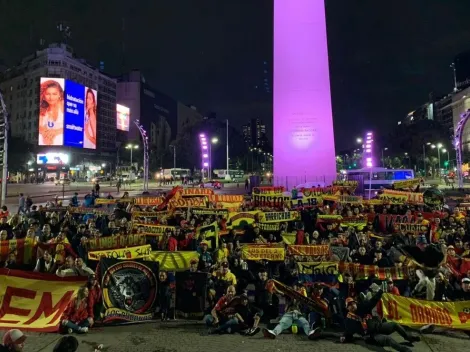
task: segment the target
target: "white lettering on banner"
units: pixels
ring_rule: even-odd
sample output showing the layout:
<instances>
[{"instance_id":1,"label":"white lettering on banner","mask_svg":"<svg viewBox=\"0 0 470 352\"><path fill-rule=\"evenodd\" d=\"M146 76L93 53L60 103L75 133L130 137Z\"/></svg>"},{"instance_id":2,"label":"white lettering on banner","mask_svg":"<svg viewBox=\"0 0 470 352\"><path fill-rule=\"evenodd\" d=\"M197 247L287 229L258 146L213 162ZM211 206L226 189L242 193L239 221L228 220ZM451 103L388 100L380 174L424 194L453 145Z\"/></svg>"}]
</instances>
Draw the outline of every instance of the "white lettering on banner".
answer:
<instances>
[{"instance_id":1,"label":"white lettering on banner","mask_svg":"<svg viewBox=\"0 0 470 352\"><path fill-rule=\"evenodd\" d=\"M67 100L72 101L79 104L83 105L84 103L83 99L77 98L69 94L67 94Z\"/></svg>"},{"instance_id":2,"label":"white lettering on banner","mask_svg":"<svg viewBox=\"0 0 470 352\"><path fill-rule=\"evenodd\" d=\"M272 213L267 212L269 213L265 213L266 219L268 221L275 221L284 220L289 221L291 218L291 213L289 212L281 212L277 213L277 212Z\"/></svg>"},{"instance_id":3,"label":"white lettering on banner","mask_svg":"<svg viewBox=\"0 0 470 352\"><path fill-rule=\"evenodd\" d=\"M81 132L83 131L83 128L79 126L67 124L66 127L66 129L73 130ZM77 109L77 113L78 115L78 111Z\"/></svg>"}]
</instances>

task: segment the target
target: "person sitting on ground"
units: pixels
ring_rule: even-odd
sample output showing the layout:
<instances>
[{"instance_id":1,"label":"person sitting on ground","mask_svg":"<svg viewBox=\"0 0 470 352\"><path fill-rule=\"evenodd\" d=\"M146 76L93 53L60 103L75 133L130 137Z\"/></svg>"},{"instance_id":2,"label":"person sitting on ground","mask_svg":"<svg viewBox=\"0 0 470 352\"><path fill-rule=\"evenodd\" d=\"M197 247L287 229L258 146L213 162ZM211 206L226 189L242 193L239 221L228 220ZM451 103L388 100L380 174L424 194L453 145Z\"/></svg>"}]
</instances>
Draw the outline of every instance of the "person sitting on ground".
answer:
<instances>
[{"instance_id":1,"label":"person sitting on ground","mask_svg":"<svg viewBox=\"0 0 470 352\"><path fill-rule=\"evenodd\" d=\"M302 315L299 301L292 299L286 309L286 313L283 315L278 324L273 330L265 329L263 331L264 337L267 338L274 339L285 330L294 326L299 326L299 328L303 330L309 339L314 338L315 330L310 329L310 326L306 318Z\"/></svg>"},{"instance_id":2,"label":"person sitting on ground","mask_svg":"<svg viewBox=\"0 0 470 352\"><path fill-rule=\"evenodd\" d=\"M43 257L38 259L37 262L34 272L47 273L53 274L57 271L57 266L51 254L48 250L44 250Z\"/></svg>"},{"instance_id":3,"label":"person sitting on ground","mask_svg":"<svg viewBox=\"0 0 470 352\"><path fill-rule=\"evenodd\" d=\"M88 298L89 292L88 287L84 286L79 288L77 296L74 300L70 301L61 318L60 324L70 335L72 332L79 333L87 333L90 324L88 318L89 318L88 307Z\"/></svg>"},{"instance_id":4,"label":"person sitting on ground","mask_svg":"<svg viewBox=\"0 0 470 352\"><path fill-rule=\"evenodd\" d=\"M220 298L212 310L210 314L206 315L203 320L208 328L208 334L215 334L227 332L227 333L231 333L234 328L238 325L238 320L235 316L235 310L227 310L228 306L234 297L236 293L236 289L233 285L228 287L225 295Z\"/></svg>"},{"instance_id":5,"label":"person sitting on ground","mask_svg":"<svg viewBox=\"0 0 470 352\"><path fill-rule=\"evenodd\" d=\"M11 329L6 332L2 339L3 343L0 347L0 352L19 352L23 351L26 338L26 336L18 329Z\"/></svg>"}]
</instances>

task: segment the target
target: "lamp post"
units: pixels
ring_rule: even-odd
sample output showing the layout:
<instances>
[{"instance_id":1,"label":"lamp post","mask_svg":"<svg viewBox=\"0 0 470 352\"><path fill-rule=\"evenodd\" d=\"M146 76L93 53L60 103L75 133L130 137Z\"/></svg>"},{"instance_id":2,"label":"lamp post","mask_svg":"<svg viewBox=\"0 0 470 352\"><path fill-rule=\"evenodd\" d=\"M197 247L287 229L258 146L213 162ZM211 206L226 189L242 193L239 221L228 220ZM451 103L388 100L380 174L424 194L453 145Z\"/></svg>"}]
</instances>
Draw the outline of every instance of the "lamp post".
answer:
<instances>
[{"instance_id":1,"label":"lamp post","mask_svg":"<svg viewBox=\"0 0 470 352\"><path fill-rule=\"evenodd\" d=\"M25 182L29 181L27 179L29 175L29 169L32 164L32 161L28 161L27 164L26 174L25 172L26 176L26 178Z\"/></svg>"},{"instance_id":2,"label":"lamp post","mask_svg":"<svg viewBox=\"0 0 470 352\"><path fill-rule=\"evenodd\" d=\"M423 157L424 173L424 177L428 176L427 175L426 164L426 146L431 145L431 143L429 142L425 143L427 144L423 144Z\"/></svg>"},{"instance_id":3,"label":"lamp post","mask_svg":"<svg viewBox=\"0 0 470 352\"><path fill-rule=\"evenodd\" d=\"M450 165L450 159L449 150L448 150L444 148L442 149L443 153L447 153L447 165L446 170L448 170Z\"/></svg>"},{"instance_id":4,"label":"lamp post","mask_svg":"<svg viewBox=\"0 0 470 352\"><path fill-rule=\"evenodd\" d=\"M361 144L363 140L362 138L356 138L356 142L359 144Z\"/></svg>"},{"instance_id":5,"label":"lamp post","mask_svg":"<svg viewBox=\"0 0 470 352\"><path fill-rule=\"evenodd\" d=\"M130 149L130 163L132 167L133 152L133 149L137 149L140 147L137 145L129 144L124 148L129 149Z\"/></svg>"},{"instance_id":6,"label":"lamp post","mask_svg":"<svg viewBox=\"0 0 470 352\"><path fill-rule=\"evenodd\" d=\"M170 148L173 148L173 161L174 163L173 168L176 169L176 146L174 145L169 145Z\"/></svg>"},{"instance_id":7,"label":"lamp post","mask_svg":"<svg viewBox=\"0 0 470 352\"><path fill-rule=\"evenodd\" d=\"M382 149L382 167L385 167L384 162L384 151L387 151L388 149L389 148L385 147L383 148Z\"/></svg>"},{"instance_id":8,"label":"lamp post","mask_svg":"<svg viewBox=\"0 0 470 352\"><path fill-rule=\"evenodd\" d=\"M437 148L438 154L438 176L440 179L440 164L441 166L440 157L440 149L444 146L440 143L439 143L436 145L432 144L431 147L432 149Z\"/></svg>"},{"instance_id":9,"label":"lamp post","mask_svg":"<svg viewBox=\"0 0 470 352\"><path fill-rule=\"evenodd\" d=\"M211 145L213 144L217 144L218 143L218 139L217 137L213 137L210 142L209 145L209 180L211 179L212 175L212 149Z\"/></svg>"}]
</instances>

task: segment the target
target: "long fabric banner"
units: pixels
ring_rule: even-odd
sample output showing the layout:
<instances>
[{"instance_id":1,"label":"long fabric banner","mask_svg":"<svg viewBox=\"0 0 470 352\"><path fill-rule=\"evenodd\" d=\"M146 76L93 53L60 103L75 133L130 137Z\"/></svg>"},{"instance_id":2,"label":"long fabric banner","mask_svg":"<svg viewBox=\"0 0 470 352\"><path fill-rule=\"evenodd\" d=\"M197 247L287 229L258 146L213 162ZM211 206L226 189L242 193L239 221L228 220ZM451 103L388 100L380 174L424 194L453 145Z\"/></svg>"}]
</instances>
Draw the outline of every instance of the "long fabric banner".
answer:
<instances>
[{"instance_id":1,"label":"long fabric banner","mask_svg":"<svg viewBox=\"0 0 470 352\"><path fill-rule=\"evenodd\" d=\"M31 239L21 239L17 240L10 240L0 241L0 262L3 262L7 260L10 253L16 252L16 258L18 264L30 264L34 257L34 241Z\"/></svg>"},{"instance_id":2,"label":"long fabric banner","mask_svg":"<svg viewBox=\"0 0 470 352\"><path fill-rule=\"evenodd\" d=\"M409 216L405 215L380 214L375 217L376 224L380 232L387 233L391 233L396 231L400 229L400 224L417 224L417 218L413 215ZM422 214L425 215L426 213Z\"/></svg>"},{"instance_id":3,"label":"long fabric banner","mask_svg":"<svg viewBox=\"0 0 470 352\"><path fill-rule=\"evenodd\" d=\"M299 274L316 275L335 275L339 273L339 263L335 262L297 262L297 267Z\"/></svg>"},{"instance_id":4,"label":"long fabric banner","mask_svg":"<svg viewBox=\"0 0 470 352\"><path fill-rule=\"evenodd\" d=\"M406 196L406 203L419 204L423 204L424 202L423 193L409 192L399 191L395 190L391 190L385 189L383 192L383 194L387 195Z\"/></svg>"},{"instance_id":5,"label":"long fabric banner","mask_svg":"<svg viewBox=\"0 0 470 352\"><path fill-rule=\"evenodd\" d=\"M415 179L406 180L402 181L394 181L393 184L394 188L397 189L406 189L410 188L415 187L419 184L420 184L421 180L419 178L415 178Z\"/></svg>"},{"instance_id":6,"label":"long fabric banner","mask_svg":"<svg viewBox=\"0 0 470 352\"><path fill-rule=\"evenodd\" d=\"M162 197L136 197L134 201L134 204L138 205L151 206L156 206L162 204L164 200L163 199Z\"/></svg>"},{"instance_id":7,"label":"long fabric banner","mask_svg":"<svg viewBox=\"0 0 470 352\"><path fill-rule=\"evenodd\" d=\"M191 260L196 259L194 260L199 260L199 253L195 251L178 251L174 252L168 251L153 251L147 259L159 263L160 270L167 271L182 271L189 270Z\"/></svg>"},{"instance_id":8,"label":"long fabric banner","mask_svg":"<svg viewBox=\"0 0 470 352\"><path fill-rule=\"evenodd\" d=\"M206 197L196 197L192 198L174 198L169 201L168 206L171 208L180 208L201 207L206 207L207 203Z\"/></svg>"},{"instance_id":9,"label":"long fabric banner","mask_svg":"<svg viewBox=\"0 0 470 352\"><path fill-rule=\"evenodd\" d=\"M386 319L403 325L416 328L430 324L446 328L466 330L470 330L470 301L452 302L447 302L427 301L414 299L388 294L384 294L382 297L383 312Z\"/></svg>"},{"instance_id":10,"label":"long fabric banner","mask_svg":"<svg viewBox=\"0 0 470 352\"><path fill-rule=\"evenodd\" d=\"M109 237L102 237L88 240L88 246L91 251L95 251L111 249L125 248L126 247L141 246L146 244L146 236L141 234L132 234L130 235L121 235Z\"/></svg>"},{"instance_id":11,"label":"long fabric banner","mask_svg":"<svg viewBox=\"0 0 470 352\"><path fill-rule=\"evenodd\" d=\"M250 211L248 212L231 212L229 215L229 219L227 223L227 227L230 228L242 228L255 222L260 212L258 211Z\"/></svg>"},{"instance_id":12,"label":"long fabric banner","mask_svg":"<svg viewBox=\"0 0 470 352\"><path fill-rule=\"evenodd\" d=\"M252 197L252 201L255 207L265 207L282 208L291 201L291 196L286 196L281 193L279 194L253 194Z\"/></svg>"},{"instance_id":13,"label":"long fabric banner","mask_svg":"<svg viewBox=\"0 0 470 352\"><path fill-rule=\"evenodd\" d=\"M100 251L94 251L88 252L88 259L98 261L102 258L107 258L125 260L144 258L151 254L152 249L150 245L143 245L145 246L140 246L118 249L112 249Z\"/></svg>"},{"instance_id":14,"label":"long fabric banner","mask_svg":"<svg viewBox=\"0 0 470 352\"><path fill-rule=\"evenodd\" d=\"M289 245L287 251L289 255L306 256L326 256L330 254L330 246L328 245Z\"/></svg>"},{"instance_id":15,"label":"long fabric banner","mask_svg":"<svg viewBox=\"0 0 470 352\"><path fill-rule=\"evenodd\" d=\"M100 260L99 266L100 272L101 285L103 293L103 303L105 310L103 321L105 324L109 324L127 322L141 322L151 320L155 311L157 292L157 277L159 269L157 262L137 261L123 261L105 258Z\"/></svg>"},{"instance_id":16,"label":"long fabric banner","mask_svg":"<svg viewBox=\"0 0 470 352\"><path fill-rule=\"evenodd\" d=\"M139 229L143 229L142 235L143 233L147 236L160 236L162 235L169 230L174 232L176 229L176 227L172 226L154 225L140 224L136 224L133 226Z\"/></svg>"},{"instance_id":17,"label":"long fabric banner","mask_svg":"<svg viewBox=\"0 0 470 352\"><path fill-rule=\"evenodd\" d=\"M299 213L296 211L289 211L285 212L261 212L259 215L259 221L265 223L272 223L283 222L294 221L298 219L299 219Z\"/></svg>"},{"instance_id":18,"label":"long fabric banner","mask_svg":"<svg viewBox=\"0 0 470 352\"><path fill-rule=\"evenodd\" d=\"M283 261L285 257L285 251L283 247L275 247L267 245L252 245L245 245L241 247L242 255L243 260L262 260L262 259L270 261Z\"/></svg>"},{"instance_id":19,"label":"long fabric banner","mask_svg":"<svg viewBox=\"0 0 470 352\"><path fill-rule=\"evenodd\" d=\"M408 279L412 273L414 269L408 267L400 268L398 267L380 268L374 265L362 265L354 263L344 262L339 262L339 271L342 273L348 273L356 279L354 280L365 280L372 276L376 277L380 280L384 280L388 278L392 278L394 280L401 280Z\"/></svg>"},{"instance_id":20,"label":"long fabric banner","mask_svg":"<svg viewBox=\"0 0 470 352\"><path fill-rule=\"evenodd\" d=\"M54 332L58 331L59 321L68 304L76 294L79 288L86 283L86 278L80 277L70 277L60 278L54 275L5 269L0 269L0 329L15 329L43 332Z\"/></svg>"},{"instance_id":21,"label":"long fabric banner","mask_svg":"<svg viewBox=\"0 0 470 352\"><path fill-rule=\"evenodd\" d=\"M185 271L176 273L175 277L176 279L176 310L178 315L188 319L194 318L199 319L203 317L205 308L206 295L207 273Z\"/></svg>"}]
</instances>

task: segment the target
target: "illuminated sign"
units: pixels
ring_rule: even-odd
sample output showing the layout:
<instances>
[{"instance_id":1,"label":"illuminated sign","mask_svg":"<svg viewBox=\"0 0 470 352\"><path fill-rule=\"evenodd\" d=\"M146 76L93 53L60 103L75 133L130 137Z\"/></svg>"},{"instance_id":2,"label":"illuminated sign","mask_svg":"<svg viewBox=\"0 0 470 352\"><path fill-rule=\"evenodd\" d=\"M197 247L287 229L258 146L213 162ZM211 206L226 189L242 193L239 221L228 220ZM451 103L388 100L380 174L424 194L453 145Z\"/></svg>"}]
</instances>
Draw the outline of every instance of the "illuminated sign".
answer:
<instances>
[{"instance_id":1,"label":"illuminated sign","mask_svg":"<svg viewBox=\"0 0 470 352\"><path fill-rule=\"evenodd\" d=\"M69 162L69 156L68 154L60 153L48 153L44 154L37 154L37 163L38 165L45 164L68 164Z\"/></svg>"},{"instance_id":2,"label":"illuminated sign","mask_svg":"<svg viewBox=\"0 0 470 352\"><path fill-rule=\"evenodd\" d=\"M130 116L130 110L128 107L118 104L116 106L117 117L116 120L116 128L119 130L128 132L129 130Z\"/></svg>"},{"instance_id":3,"label":"illuminated sign","mask_svg":"<svg viewBox=\"0 0 470 352\"><path fill-rule=\"evenodd\" d=\"M59 146L63 145L73 147L92 149L96 149L97 102L97 91L72 81L59 78L46 78L42 77L40 81L40 94L39 129L39 145L50 145Z\"/></svg>"}]
</instances>

